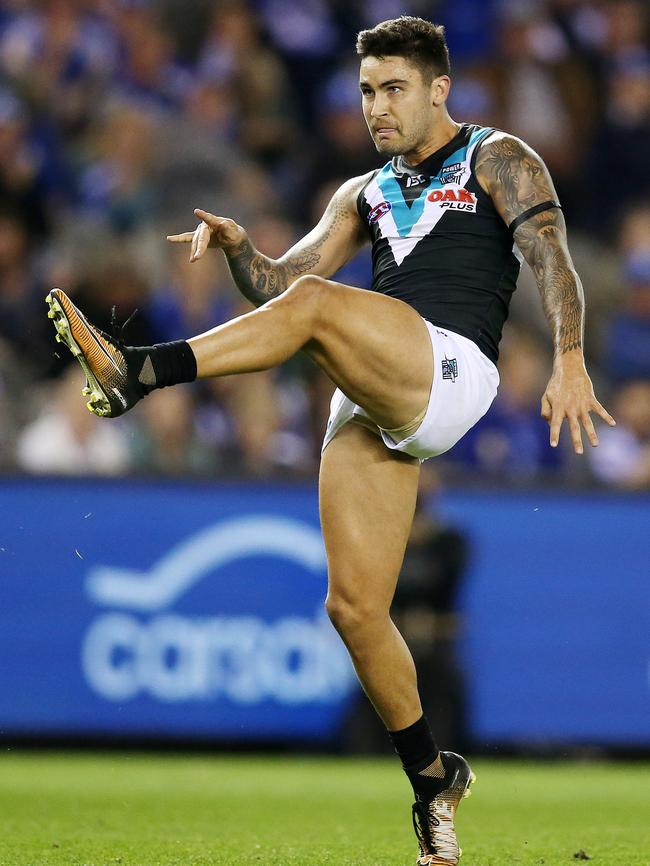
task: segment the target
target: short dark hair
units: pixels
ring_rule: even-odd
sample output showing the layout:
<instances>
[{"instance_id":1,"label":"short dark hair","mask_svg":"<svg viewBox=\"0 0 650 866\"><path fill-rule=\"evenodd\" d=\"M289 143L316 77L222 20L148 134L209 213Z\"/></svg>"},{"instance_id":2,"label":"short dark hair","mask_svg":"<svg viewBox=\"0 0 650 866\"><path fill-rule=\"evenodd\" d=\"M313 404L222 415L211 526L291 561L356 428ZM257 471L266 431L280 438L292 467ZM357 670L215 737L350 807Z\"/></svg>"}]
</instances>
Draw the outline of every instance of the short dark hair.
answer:
<instances>
[{"instance_id":1,"label":"short dark hair","mask_svg":"<svg viewBox=\"0 0 650 866\"><path fill-rule=\"evenodd\" d=\"M409 60L419 67L423 79L427 84L436 76L450 74L450 64L448 48L446 43L444 27L414 16L401 16L395 19L384 21L372 28L361 31L358 35L356 45L356 52L362 59L369 56L379 57L392 56L399 56Z\"/></svg>"}]
</instances>

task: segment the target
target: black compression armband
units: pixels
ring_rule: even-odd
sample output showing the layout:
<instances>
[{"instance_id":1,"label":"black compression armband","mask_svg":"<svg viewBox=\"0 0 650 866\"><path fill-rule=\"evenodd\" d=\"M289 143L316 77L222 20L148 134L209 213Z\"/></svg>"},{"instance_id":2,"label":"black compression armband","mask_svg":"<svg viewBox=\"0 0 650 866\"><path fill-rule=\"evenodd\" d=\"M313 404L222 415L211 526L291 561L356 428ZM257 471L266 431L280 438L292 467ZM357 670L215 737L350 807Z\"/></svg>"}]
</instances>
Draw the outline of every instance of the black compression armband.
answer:
<instances>
[{"instance_id":1,"label":"black compression armband","mask_svg":"<svg viewBox=\"0 0 650 866\"><path fill-rule=\"evenodd\" d=\"M562 209L559 203L548 200L532 207L515 218L508 226L510 232L514 233L517 228L524 222L530 218L546 210L556 208Z\"/></svg>"}]
</instances>

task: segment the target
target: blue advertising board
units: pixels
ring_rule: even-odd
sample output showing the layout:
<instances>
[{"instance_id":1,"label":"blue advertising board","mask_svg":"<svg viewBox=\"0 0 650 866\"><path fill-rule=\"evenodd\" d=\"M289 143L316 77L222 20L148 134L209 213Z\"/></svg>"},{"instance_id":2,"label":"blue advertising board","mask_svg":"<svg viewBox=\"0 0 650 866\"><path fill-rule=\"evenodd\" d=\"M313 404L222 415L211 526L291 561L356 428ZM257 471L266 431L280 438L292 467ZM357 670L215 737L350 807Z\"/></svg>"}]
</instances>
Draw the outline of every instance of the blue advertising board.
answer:
<instances>
[{"instance_id":1,"label":"blue advertising board","mask_svg":"<svg viewBox=\"0 0 650 866\"><path fill-rule=\"evenodd\" d=\"M172 483L5 479L0 485L0 735L64 734L197 737L250 740L336 737L358 688L346 651L325 616L326 568L314 487L237 484L206 486ZM471 729L478 742L590 742L633 745L650 745L650 683L649 498L586 494L451 491L444 495L440 511L467 534L473 553L464 591L465 629L462 651L468 678Z\"/></svg>"},{"instance_id":2,"label":"blue advertising board","mask_svg":"<svg viewBox=\"0 0 650 866\"><path fill-rule=\"evenodd\" d=\"M650 496L559 492L456 494L447 498L444 509L448 519L467 531L472 547L472 563L466 586L465 602L467 627L464 654L471 690L471 727L481 745L495 742L534 743L559 742L650 747Z\"/></svg>"},{"instance_id":3,"label":"blue advertising board","mask_svg":"<svg viewBox=\"0 0 650 866\"><path fill-rule=\"evenodd\" d=\"M325 616L326 564L313 491L301 488L221 486L217 489L171 485L23 481L2 486L0 495L2 602L0 613L0 728L17 732L201 736L259 740L271 737L327 738L338 729L356 682L346 651Z\"/></svg>"}]
</instances>

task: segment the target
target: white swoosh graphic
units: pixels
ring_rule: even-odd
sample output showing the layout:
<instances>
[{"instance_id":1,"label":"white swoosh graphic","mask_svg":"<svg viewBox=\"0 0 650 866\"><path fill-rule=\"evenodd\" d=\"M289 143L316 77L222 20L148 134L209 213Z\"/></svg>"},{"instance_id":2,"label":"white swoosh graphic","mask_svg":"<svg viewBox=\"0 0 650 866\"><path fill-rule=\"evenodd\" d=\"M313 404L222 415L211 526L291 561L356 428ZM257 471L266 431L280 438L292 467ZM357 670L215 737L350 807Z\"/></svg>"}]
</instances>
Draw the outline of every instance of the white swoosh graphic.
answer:
<instances>
[{"instance_id":1,"label":"white swoosh graphic","mask_svg":"<svg viewBox=\"0 0 650 866\"><path fill-rule=\"evenodd\" d=\"M93 600L101 604L114 605L144 611L160 610L171 605L206 573L242 557L263 554L269 554L295 562L316 573L326 571L326 556L320 532L311 525L294 520L261 515L229 520L202 531L173 548L147 572L108 566L97 566L89 571L86 582L86 589Z\"/></svg>"}]
</instances>

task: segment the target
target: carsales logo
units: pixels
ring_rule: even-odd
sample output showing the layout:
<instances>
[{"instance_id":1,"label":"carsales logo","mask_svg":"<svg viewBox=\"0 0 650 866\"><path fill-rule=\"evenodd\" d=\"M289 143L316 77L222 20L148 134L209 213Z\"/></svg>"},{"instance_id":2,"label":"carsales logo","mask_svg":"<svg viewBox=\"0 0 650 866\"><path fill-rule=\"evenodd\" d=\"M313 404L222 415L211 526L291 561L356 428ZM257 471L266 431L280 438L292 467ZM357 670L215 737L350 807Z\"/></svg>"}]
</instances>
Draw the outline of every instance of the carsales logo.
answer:
<instances>
[{"instance_id":1,"label":"carsales logo","mask_svg":"<svg viewBox=\"0 0 650 866\"><path fill-rule=\"evenodd\" d=\"M392 209L391 203L387 201L382 201L371 210L368 216L368 221L370 225L374 225L376 223L386 214Z\"/></svg>"},{"instance_id":2,"label":"carsales logo","mask_svg":"<svg viewBox=\"0 0 650 866\"><path fill-rule=\"evenodd\" d=\"M81 654L82 669L89 687L103 699L119 703L143 696L165 703L223 701L244 707L268 700L286 706L339 701L354 689L354 675L344 648L326 617L321 603L311 616L290 611L268 618L255 607L253 598L248 612L213 615L180 613L174 609L177 602L210 575L218 581L223 570L250 557L270 557L303 573L305 579L325 580L326 562L322 539L316 527L294 519L258 514L224 520L184 539L144 572L110 566L95 566L87 576L86 591L93 602L106 608L92 621L84 637Z\"/></svg>"},{"instance_id":3,"label":"carsales logo","mask_svg":"<svg viewBox=\"0 0 650 866\"><path fill-rule=\"evenodd\" d=\"M427 197L430 202L439 203L440 207L452 210L464 211L474 213L476 213L477 199L474 194L462 187L447 186L443 189L436 189L430 192Z\"/></svg>"}]
</instances>

